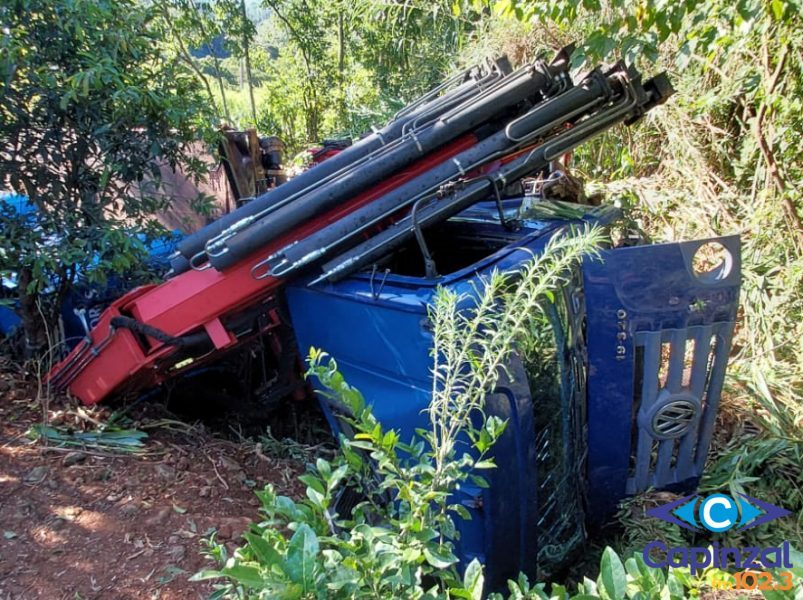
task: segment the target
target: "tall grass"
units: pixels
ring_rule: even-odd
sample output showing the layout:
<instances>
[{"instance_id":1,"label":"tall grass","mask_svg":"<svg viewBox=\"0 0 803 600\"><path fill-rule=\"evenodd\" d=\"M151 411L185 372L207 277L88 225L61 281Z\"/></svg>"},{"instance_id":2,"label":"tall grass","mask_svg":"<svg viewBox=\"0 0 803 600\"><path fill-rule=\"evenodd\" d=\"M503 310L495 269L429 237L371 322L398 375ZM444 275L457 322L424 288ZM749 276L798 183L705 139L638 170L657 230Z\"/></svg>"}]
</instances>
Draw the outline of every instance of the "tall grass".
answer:
<instances>
[{"instance_id":1,"label":"tall grass","mask_svg":"<svg viewBox=\"0 0 803 600\"><path fill-rule=\"evenodd\" d=\"M476 307L466 310L465 304L472 299L448 289L441 289L429 314L433 325L433 377L432 398L428 411L431 425L435 467L440 471L454 453L458 436L470 426L472 413L483 410L486 393L492 389L505 369L516 342L528 337L534 315L540 314L543 298L554 297L552 291L560 288L580 256L595 256L604 238L602 230L591 228L579 233L552 237L542 255L534 256L519 273L495 273L482 280L476 291ZM504 310L499 309L500 297L504 297Z\"/></svg>"}]
</instances>

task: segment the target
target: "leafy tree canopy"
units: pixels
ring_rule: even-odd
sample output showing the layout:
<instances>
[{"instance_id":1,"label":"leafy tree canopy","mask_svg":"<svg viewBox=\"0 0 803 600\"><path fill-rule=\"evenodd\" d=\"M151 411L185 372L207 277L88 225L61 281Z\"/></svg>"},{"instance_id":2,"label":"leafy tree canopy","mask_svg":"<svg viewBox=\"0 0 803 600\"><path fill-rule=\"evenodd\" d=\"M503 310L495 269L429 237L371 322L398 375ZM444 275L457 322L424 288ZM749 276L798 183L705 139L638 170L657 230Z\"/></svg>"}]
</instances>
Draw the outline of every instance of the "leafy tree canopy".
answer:
<instances>
[{"instance_id":1,"label":"leafy tree canopy","mask_svg":"<svg viewBox=\"0 0 803 600\"><path fill-rule=\"evenodd\" d=\"M39 211L34 223L23 223L7 207L0 216L0 270L18 272L25 333L35 335L34 294L53 286L61 296L79 272L92 279L102 279L110 272L126 269L141 256L141 244L131 230L154 232L157 226L152 215L170 202L161 185L161 171L182 168L187 175L199 176L206 166L192 154L192 145L207 127L207 103L198 81L184 65L166 56L159 42L166 36L163 21L156 19L155 9L131 0L11 0L0 8L0 186L27 195Z\"/></svg>"}]
</instances>

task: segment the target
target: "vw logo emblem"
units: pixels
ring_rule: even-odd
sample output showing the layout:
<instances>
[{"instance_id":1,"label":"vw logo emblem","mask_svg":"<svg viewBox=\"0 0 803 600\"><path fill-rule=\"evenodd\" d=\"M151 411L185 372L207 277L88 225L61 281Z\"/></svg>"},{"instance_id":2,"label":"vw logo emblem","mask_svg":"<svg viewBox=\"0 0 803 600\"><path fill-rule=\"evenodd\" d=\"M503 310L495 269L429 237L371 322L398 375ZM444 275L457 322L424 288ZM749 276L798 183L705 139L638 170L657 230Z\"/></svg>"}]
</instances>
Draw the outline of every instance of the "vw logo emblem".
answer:
<instances>
[{"instance_id":1,"label":"vw logo emblem","mask_svg":"<svg viewBox=\"0 0 803 600\"><path fill-rule=\"evenodd\" d=\"M651 426L654 437L661 439L672 439L680 437L686 434L696 420L698 408L696 403L688 400L673 400L666 403L657 410L652 417Z\"/></svg>"}]
</instances>

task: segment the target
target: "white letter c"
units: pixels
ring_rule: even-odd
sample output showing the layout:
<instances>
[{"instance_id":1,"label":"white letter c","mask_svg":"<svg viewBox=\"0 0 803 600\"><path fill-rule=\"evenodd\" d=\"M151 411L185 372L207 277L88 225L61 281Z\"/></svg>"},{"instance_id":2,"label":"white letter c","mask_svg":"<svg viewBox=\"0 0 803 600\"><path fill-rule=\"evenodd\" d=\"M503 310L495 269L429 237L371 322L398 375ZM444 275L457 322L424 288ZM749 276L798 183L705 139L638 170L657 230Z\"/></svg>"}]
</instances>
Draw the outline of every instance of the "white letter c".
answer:
<instances>
[{"instance_id":1,"label":"white letter c","mask_svg":"<svg viewBox=\"0 0 803 600\"><path fill-rule=\"evenodd\" d=\"M718 505L724 506L728 509L732 508L729 499L722 497L715 497L704 503L703 510L703 522L713 528L721 529L730 527L733 523L731 519L720 521L714 520L711 516L711 510L713 506Z\"/></svg>"}]
</instances>

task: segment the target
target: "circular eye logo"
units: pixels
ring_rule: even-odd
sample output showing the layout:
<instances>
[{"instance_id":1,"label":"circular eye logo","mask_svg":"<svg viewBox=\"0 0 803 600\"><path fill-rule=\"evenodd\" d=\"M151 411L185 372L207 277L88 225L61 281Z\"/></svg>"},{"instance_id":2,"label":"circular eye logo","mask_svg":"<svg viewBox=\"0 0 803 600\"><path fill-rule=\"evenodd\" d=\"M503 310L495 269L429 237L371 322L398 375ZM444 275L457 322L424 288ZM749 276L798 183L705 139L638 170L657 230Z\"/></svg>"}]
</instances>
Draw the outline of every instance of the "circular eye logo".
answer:
<instances>
[{"instance_id":1,"label":"circular eye logo","mask_svg":"<svg viewBox=\"0 0 803 600\"><path fill-rule=\"evenodd\" d=\"M738 498L723 494L713 494L708 496L691 495L648 510L649 515L684 528L697 531L703 529L713 532L724 532L734 528L740 530L749 529L770 521L790 515L790 511L761 500L740 493Z\"/></svg>"},{"instance_id":2,"label":"circular eye logo","mask_svg":"<svg viewBox=\"0 0 803 600\"><path fill-rule=\"evenodd\" d=\"M680 437L686 434L697 416L697 405L687 400L677 400L668 402L658 409L654 415L651 423L654 436L660 439L670 439Z\"/></svg>"}]
</instances>

